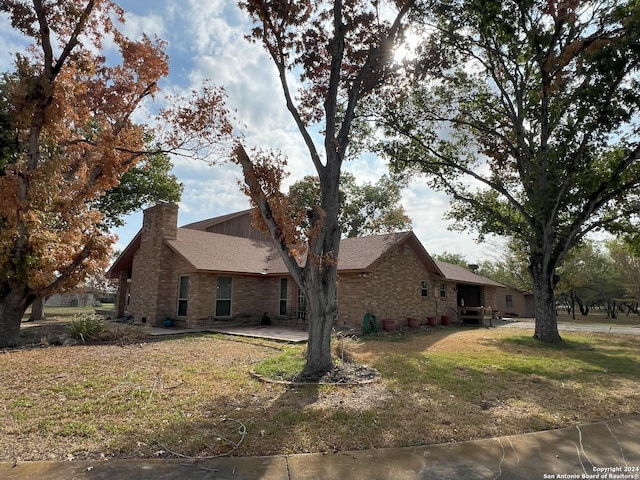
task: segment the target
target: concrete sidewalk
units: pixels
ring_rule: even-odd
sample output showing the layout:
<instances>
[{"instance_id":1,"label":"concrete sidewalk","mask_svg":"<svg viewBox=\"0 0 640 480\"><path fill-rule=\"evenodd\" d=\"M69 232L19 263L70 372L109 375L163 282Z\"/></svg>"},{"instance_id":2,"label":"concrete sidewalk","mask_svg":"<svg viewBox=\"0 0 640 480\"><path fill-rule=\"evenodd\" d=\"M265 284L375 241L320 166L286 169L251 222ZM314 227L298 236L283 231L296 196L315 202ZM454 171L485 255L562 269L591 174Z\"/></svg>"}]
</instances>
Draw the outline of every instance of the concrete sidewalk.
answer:
<instances>
[{"instance_id":1,"label":"concrete sidewalk","mask_svg":"<svg viewBox=\"0 0 640 480\"><path fill-rule=\"evenodd\" d=\"M319 454L263 457L227 457L196 462L185 460L125 460L50 462L0 463L0 478L7 480L77 480L91 479L120 480L250 480L304 480L319 479L334 480L351 479L374 480L380 479L403 480L451 479L532 480L555 479L640 479L640 415L598 423L536 433L443 445Z\"/></svg>"}]
</instances>

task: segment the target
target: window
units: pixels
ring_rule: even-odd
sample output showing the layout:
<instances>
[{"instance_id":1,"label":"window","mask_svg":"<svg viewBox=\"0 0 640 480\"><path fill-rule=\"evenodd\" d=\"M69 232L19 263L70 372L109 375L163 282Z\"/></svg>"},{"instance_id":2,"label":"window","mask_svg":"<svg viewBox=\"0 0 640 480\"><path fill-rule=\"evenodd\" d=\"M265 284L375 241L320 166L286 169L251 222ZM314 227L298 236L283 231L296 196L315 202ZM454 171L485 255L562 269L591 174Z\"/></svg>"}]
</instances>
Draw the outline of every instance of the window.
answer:
<instances>
[{"instance_id":1,"label":"window","mask_svg":"<svg viewBox=\"0 0 640 480\"><path fill-rule=\"evenodd\" d=\"M189 282L189 276L185 275L179 277L178 299L177 312L177 316L182 317L187 315L188 300Z\"/></svg>"},{"instance_id":2,"label":"window","mask_svg":"<svg viewBox=\"0 0 640 480\"><path fill-rule=\"evenodd\" d=\"M217 277L216 301L215 314L216 317L231 317L232 292L232 277Z\"/></svg>"},{"instance_id":3,"label":"window","mask_svg":"<svg viewBox=\"0 0 640 480\"><path fill-rule=\"evenodd\" d=\"M513 299L512 295L506 295L506 306L513 306Z\"/></svg>"},{"instance_id":4,"label":"window","mask_svg":"<svg viewBox=\"0 0 640 480\"><path fill-rule=\"evenodd\" d=\"M428 295L428 281L421 281L421 296L423 297L427 297Z\"/></svg>"},{"instance_id":5,"label":"window","mask_svg":"<svg viewBox=\"0 0 640 480\"><path fill-rule=\"evenodd\" d=\"M440 282L440 297L442 298L446 298L447 294L446 293L446 283L442 282L441 284Z\"/></svg>"},{"instance_id":6,"label":"window","mask_svg":"<svg viewBox=\"0 0 640 480\"><path fill-rule=\"evenodd\" d=\"M287 303L288 283L287 278L281 278L280 281L279 305L279 315L286 316L287 314Z\"/></svg>"}]
</instances>

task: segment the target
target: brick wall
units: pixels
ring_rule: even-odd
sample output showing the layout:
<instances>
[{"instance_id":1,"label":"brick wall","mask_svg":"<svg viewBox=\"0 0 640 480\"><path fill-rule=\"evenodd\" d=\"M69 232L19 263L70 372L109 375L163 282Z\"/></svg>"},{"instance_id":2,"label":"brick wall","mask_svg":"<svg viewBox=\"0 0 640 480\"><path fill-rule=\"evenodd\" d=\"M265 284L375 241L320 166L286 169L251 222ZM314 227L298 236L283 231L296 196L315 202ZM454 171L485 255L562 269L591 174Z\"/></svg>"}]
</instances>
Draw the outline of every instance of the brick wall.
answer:
<instances>
[{"instance_id":1,"label":"brick wall","mask_svg":"<svg viewBox=\"0 0 640 480\"><path fill-rule=\"evenodd\" d=\"M130 310L136 320L140 321L144 318L152 325L161 324L164 319L175 316L175 304L177 284L173 274L174 254L165 243L165 239L175 239L177 234L177 226L178 206L174 204L160 204L144 211L144 216L140 247L134 256L132 272Z\"/></svg>"},{"instance_id":2,"label":"brick wall","mask_svg":"<svg viewBox=\"0 0 640 480\"><path fill-rule=\"evenodd\" d=\"M232 292L231 317L221 317L221 319L227 318L231 320L250 318L257 321L266 311L272 319L277 316L279 297L279 278L269 277L226 275L220 275L232 278ZM192 327L209 324L215 317L218 276L211 273L191 272L187 269L182 271L181 267L188 267L188 263L181 265L175 265L174 270L174 280L171 294L172 304L177 306L178 280L181 275L189 275L189 294L186 316L176 318L179 326ZM181 259L175 258L178 263Z\"/></svg>"},{"instance_id":3,"label":"brick wall","mask_svg":"<svg viewBox=\"0 0 640 480\"><path fill-rule=\"evenodd\" d=\"M450 314L450 308L456 305L456 285L445 281L447 294L446 298L440 298L440 277L432 276L411 247L407 244L401 244L388 253L376 266L374 270L365 274L340 274L338 287L339 315L338 325L361 328L363 317L367 312L373 313L378 319L395 318L399 324L406 324L406 317L417 317L424 321L429 316L440 315ZM428 289L426 298L421 295L421 281L427 281Z\"/></svg>"}]
</instances>

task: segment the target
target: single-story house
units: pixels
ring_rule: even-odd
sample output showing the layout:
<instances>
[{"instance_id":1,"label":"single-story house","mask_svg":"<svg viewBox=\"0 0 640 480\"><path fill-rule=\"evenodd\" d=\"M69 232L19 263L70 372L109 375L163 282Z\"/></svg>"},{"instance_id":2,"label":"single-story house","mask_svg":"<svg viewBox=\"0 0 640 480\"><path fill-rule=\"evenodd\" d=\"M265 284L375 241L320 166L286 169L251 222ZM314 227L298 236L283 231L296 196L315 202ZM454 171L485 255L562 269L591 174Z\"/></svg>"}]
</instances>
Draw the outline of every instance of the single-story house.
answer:
<instances>
[{"instance_id":1,"label":"single-story house","mask_svg":"<svg viewBox=\"0 0 640 480\"><path fill-rule=\"evenodd\" d=\"M535 313L534 296L532 292L524 291L508 286L497 289L497 307L503 317L535 317Z\"/></svg>"},{"instance_id":2,"label":"single-story house","mask_svg":"<svg viewBox=\"0 0 640 480\"><path fill-rule=\"evenodd\" d=\"M178 206L174 204L160 204L145 210L142 228L110 268L108 275L119 280L119 291L116 303L118 316L128 312L136 320L158 325L171 318L178 325L191 328L209 325L217 322L244 319L259 319L266 312L274 322L289 320L304 321L306 314L304 297L289 274L272 241L251 226L251 216L248 210L178 227ZM379 319L395 319L406 324L408 316L424 320L429 316L457 315L459 304L497 309L496 290L503 285L461 267L433 260L412 231L398 233L342 239L338 262L338 327L362 328L365 313L372 313Z\"/></svg>"}]
</instances>

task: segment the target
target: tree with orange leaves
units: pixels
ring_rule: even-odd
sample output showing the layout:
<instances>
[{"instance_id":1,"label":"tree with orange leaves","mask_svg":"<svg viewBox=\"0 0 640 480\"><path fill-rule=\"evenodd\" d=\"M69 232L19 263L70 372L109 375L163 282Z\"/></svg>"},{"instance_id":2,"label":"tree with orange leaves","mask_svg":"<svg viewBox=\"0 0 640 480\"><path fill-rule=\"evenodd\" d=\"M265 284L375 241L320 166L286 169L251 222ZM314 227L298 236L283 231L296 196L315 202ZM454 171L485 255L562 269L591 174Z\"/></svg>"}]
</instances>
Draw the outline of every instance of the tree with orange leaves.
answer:
<instances>
[{"instance_id":1,"label":"tree with orange leaves","mask_svg":"<svg viewBox=\"0 0 640 480\"><path fill-rule=\"evenodd\" d=\"M14 74L5 76L1 91L3 133L0 164L0 347L18 345L21 318L26 308L35 298L80 283L85 277L107 267L114 237L102 229L103 218L95 201L118 183L121 176L149 153L145 145L145 127L132 121L132 114L145 100L157 93L157 81L169 71L163 41L146 37L136 40L127 39L117 28L124 20L124 11L110 0L1 0L0 11L8 13L13 27L33 41L28 51L16 55ZM165 151L182 147L192 134L201 134L199 142L212 141L230 133L223 96L219 90L209 88L199 100L164 113L162 118L172 122L173 128ZM102 43L107 37L119 48L120 62L107 61L101 53ZM198 110L206 103L206 113Z\"/></svg>"},{"instance_id":2,"label":"tree with orange leaves","mask_svg":"<svg viewBox=\"0 0 640 480\"><path fill-rule=\"evenodd\" d=\"M261 153L248 154L239 142L234 152L234 159L243 169L247 192L256 208L258 224L271 234L291 274L304 294L309 310L309 339L304 376L317 377L333 368L330 345L331 331L337 320L336 282L341 232L338 223L340 203L339 186L342 165L350 145L350 135L359 102L387 84L397 71L393 59L395 49L403 40L407 16L414 1L370 2L361 0L303 1L241 0L240 5L253 19L256 25L250 38L261 43L271 57L277 69L288 108L308 149L311 160L318 174L321 192L319 204L306 212L296 211L279 189L285 163L280 156ZM296 92L286 76L291 71L299 72L302 89ZM312 125L319 126L323 136L321 145L316 145L311 130ZM305 229L301 228L302 220L309 226Z\"/></svg>"}]
</instances>

